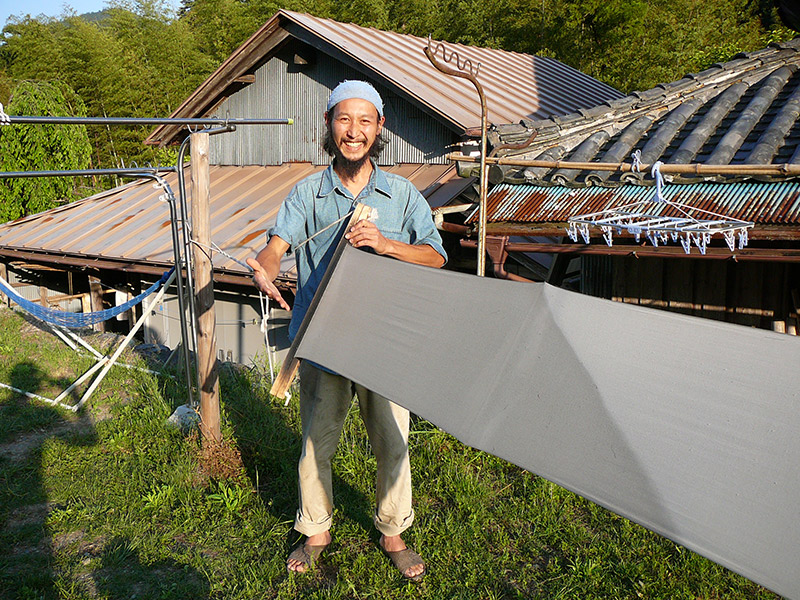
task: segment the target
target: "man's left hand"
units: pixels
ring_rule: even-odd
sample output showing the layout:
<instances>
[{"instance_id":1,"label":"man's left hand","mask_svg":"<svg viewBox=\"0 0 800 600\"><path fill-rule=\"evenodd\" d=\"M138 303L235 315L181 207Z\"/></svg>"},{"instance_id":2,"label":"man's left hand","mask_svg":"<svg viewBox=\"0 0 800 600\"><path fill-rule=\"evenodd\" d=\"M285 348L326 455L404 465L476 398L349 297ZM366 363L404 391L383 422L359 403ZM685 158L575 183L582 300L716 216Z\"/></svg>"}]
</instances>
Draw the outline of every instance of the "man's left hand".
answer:
<instances>
[{"instance_id":1,"label":"man's left hand","mask_svg":"<svg viewBox=\"0 0 800 600\"><path fill-rule=\"evenodd\" d=\"M373 222L366 220L362 220L357 223L346 233L345 237L351 245L357 248L364 247L370 247L378 254L385 254L389 251L390 245L390 241L385 237L381 233L377 227Z\"/></svg>"}]
</instances>

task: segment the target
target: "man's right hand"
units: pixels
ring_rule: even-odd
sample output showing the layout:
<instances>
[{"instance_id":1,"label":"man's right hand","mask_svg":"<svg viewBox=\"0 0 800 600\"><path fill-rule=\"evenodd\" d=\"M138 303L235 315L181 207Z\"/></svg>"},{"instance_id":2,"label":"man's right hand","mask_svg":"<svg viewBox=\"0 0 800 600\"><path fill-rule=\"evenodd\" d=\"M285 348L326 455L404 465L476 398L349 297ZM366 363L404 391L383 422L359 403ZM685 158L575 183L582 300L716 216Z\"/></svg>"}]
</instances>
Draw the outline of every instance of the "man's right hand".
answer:
<instances>
[{"instance_id":1,"label":"man's right hand","mask_svg":"<svg viewBox=\"0 0 800 600\"><path fill-rule=\"evenodd\" d=\"M253 268L253 280L254 284L259 290L270 298L276 301L280 306L286 310L291 310L288 304L284 299L278 289L270 279L265 270L259 262L252 258L247 258L246 263Z\"/></svg>"}]
</instances>

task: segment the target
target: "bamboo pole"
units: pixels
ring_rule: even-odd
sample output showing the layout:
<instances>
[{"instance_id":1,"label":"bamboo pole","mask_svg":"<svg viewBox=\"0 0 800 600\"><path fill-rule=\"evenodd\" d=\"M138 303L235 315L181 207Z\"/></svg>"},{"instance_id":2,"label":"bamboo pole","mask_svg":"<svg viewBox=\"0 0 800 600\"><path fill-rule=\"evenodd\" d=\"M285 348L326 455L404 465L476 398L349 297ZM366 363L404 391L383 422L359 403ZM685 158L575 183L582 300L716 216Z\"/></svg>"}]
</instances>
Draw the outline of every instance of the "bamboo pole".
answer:
<instances>
[{"instance_id":1,"label":"bamboo pole","mask_svg":"<svg viewBox=\"0 0 800 600\"><path fill-rule=\"evenodd\" d=\"M197 314L197 352L199 373L201 430L206 441L221 442L218 371L216 356L216 325L214 299L212 263L210 257L204 249L211 246L210 231L210 188L209 165L209 137L207 133L200 132L191 134L192 238L198 243L193 245L194 274Z\"/></svg>"},{"instance_id":2,"label":"bamboo pole","mask_svg":"<svg viewBox=\"0 0 800 600\"><path fill-rule=\"evenodd\" d=\"M658 168L662 174L724 175L778 175L787 176L800 175L800 164L776 164L754 165L714 165L694 163L690 164L663 164ZM538 168L607 171L620 172L636 172L631 163L576 162L561 160L550 161L546 160L518 159L499 157L486 157L485 161L490 164ZM446 156L451 161L480 163L479 157L470 156L457 153L451 153ZM638 166L638 172L649 173L653 165L644 163Z\"/></svg>"}]
</instances>

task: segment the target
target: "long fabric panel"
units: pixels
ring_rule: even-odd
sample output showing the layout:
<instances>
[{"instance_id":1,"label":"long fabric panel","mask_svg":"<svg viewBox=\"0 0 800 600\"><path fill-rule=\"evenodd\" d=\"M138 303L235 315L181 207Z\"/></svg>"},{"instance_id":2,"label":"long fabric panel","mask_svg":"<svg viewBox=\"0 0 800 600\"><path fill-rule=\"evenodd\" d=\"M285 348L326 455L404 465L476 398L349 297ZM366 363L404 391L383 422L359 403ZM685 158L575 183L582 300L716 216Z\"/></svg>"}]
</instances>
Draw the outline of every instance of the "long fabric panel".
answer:
<instances>
[{"instance_id":1,"label":"long fabric panel","mask_svg":"<svg viewBox=\"0 0 800 600\"><path fill-rule=\"evenodd\" d=\"M420 267L346 248L298 347L297 356L315 361L386 396L476 448L492 453L550 480L695 551L786 597L800 598L800 339L790 336L597 299L544 284L495 280Z\"/></svg>"}]
</instances>

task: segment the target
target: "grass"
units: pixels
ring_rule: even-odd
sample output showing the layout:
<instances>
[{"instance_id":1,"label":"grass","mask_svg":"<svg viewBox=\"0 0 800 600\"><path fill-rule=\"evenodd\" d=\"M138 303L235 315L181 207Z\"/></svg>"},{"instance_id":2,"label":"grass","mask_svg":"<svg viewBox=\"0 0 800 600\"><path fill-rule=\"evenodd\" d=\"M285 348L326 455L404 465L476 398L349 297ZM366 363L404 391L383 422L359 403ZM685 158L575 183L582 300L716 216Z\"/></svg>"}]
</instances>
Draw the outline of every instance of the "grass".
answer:
<instances>
[{"instance_id":1,"label":"grass","mask_svg":"<svg viewBox=\"0 0 800 600\"><path fill-rule=\"evenodd\" d=\"M348 418L334 465L336 505L334 541L316 570L303 576L289 576L285 569L296 499L296 460L299 454L299 417L295 400L286 407L269 399L265 377L260 368L221 368L222 419L229 469L224 475L210 475L197 437L183 435L164 423L175 407L186 402L178 381L130 370L114 368L82 414L77 415L0 390L0 599L189 598L427 598L431 599L516 598L776 598L773 594L675 544L550 483L490 455L470 449L425 421L414 421L411 438L417 521L405 537L428 561L430 573L422 585L405 583L377 548L371 517L375 466L360 419L354 413ZM9 310L0 309L0 381L52 398L91 363ZM141 360L129 353L125 362Z\"/></svg>"}]
</instances>

